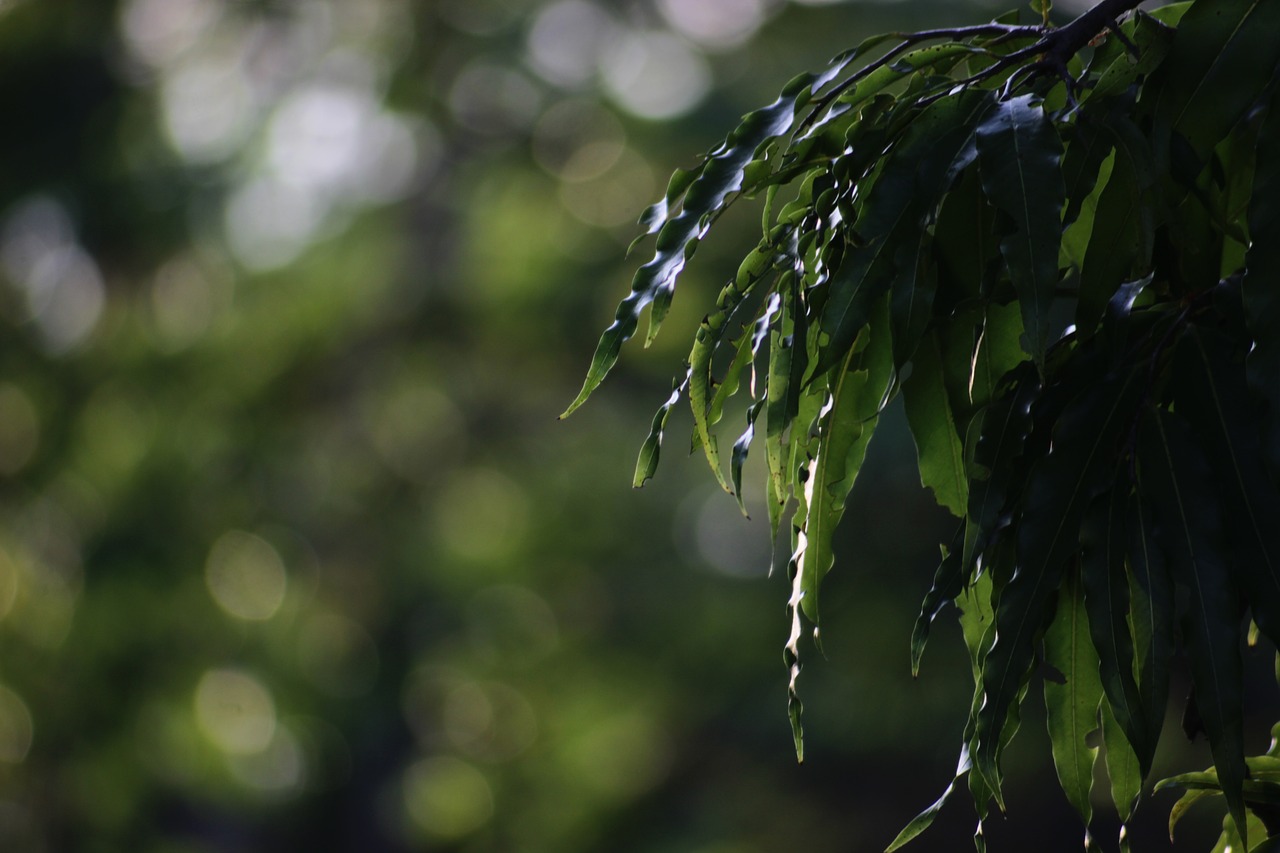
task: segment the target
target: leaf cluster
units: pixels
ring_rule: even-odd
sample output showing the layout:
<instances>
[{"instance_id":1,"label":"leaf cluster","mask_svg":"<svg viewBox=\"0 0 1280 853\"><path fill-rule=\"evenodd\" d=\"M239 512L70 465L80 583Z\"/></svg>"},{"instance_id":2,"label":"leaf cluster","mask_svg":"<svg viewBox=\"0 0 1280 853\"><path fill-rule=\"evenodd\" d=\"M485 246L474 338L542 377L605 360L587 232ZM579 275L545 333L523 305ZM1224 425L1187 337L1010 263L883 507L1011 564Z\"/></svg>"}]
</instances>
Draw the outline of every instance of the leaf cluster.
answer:
<instances>
[{"instance_id":1,"label":"leaf cluster","mask_svg":"<svg viewBox=\"0 0 1280 853\"><path fill-rule=\"evenodd\" d=\"M657 412L635 471L637 487L655 473L669 412L684 397L693 409L694 439L722 487L740 496L744 460L762 432L769 516L775 532L789 519L791 717L801 757L800 704L796 689L805 624L818 624L820 583L835 561L832 538L884 407L900 394L916 442L921 480L958 520L910 640L912 668L918 671L931 623L949 601L957 605L976 684L958 766L982 818L993 800L1003 809L1001 760L1041 660L1053 758L1063 790L1088 825L1096 748L1085 739L1101 728L1115 806L1127 821L1148 777L1167 705L1170 659L1184 655L1194 684L1194 711L1214 756L1213 786L1227 801L1229 827L1247 845L1246 811L1260 796L1243 752L1241 637L1250 618L1273 643L1280 637L1280 293L1280 105L1277 101L1279 0L1196 0L1113 20L1096 9L1064 28L1019 24L1013 13L984 26L878 36L837 57L825 71L793 79L775 102L751 114L693 169L675 173L665 195L641 219L656 246L601 340L575 408L600 384L649 307L648 341L659 331L684 265L721 212L740 197L762 201L762 237L702 321L670 397ZM732 445L726 477L715 427L738 395L745 396L746 427ZM892 850L924 831L956 783L902 832Z\"/></svg>"}]
</instances>

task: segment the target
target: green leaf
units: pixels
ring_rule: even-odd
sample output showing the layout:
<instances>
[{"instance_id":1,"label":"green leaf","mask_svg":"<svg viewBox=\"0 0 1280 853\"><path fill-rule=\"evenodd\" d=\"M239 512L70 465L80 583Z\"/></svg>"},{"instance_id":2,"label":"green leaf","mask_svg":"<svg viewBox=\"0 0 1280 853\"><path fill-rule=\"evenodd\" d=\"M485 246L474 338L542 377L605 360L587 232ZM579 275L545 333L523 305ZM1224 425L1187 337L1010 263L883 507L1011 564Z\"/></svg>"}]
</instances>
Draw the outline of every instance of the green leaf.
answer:
<instances>
[{"instance_id":1,"label":"green leaf","mask_svg":"<svg viewBox=\"0 0 1280 853\"><path fill-rule=\"evenodd\" d=\"M1176 825L1191 807L1201 801L1220 795L1220 791L1214 789L1190 788L1171 808L1168 821L1168 829L1170 841L1174 841ZM1165 781L1162 781L1155 790L1160 790Z\"/></svg>"},{"instance_id":2,"label":"green leaf","mask_svg":"<svg viewBox=\"0 0 1280 853\"><path fill-rule=\"evenodd\" d=\"M1151 158L1150 150L1141 133L1129 118L1111 115L1106 122L1116 153L1107 183L1097 201L1092 229L1081 267L1077 323L1083 330L1092 330L1103 316L1105 307L1120 283L1142 277L1149 269L1154 237L1154 209L1148 197L1152 179L1149 163Z\"/></svg>"},{"instance_id":3,"label":"green leaf","mask_svg":"<svg viewBox=\"0 0 1280 853\"><path fill-rule=\"evenodd\" d=\"M999 759L1005 722L1013 702L1027 681L1034 658L1035 643L1044 628L1066 561L1077 553L1083 514L1095 495L1104 487L1114 470L1117 438L1131 416L1137 383L1131 375L1110 374L1088 387L1066 407L1053 430L1052 452L1032 464L1017 525L1017 568L1000 593L995 642L983 663L984 701L977 717L972 750L975 771L982 775L999 800Z\"/></svg>"},{"instance_id":4,"label":"green leaf","mask_svg":"<svg viewBox=\"0 0 1280 853\"><path fill-rule=\"evenodd\" d=\"M999 245L1021 303L1027 343L1026 350L1040 366L1051 338L1050 307L1059 277L1057 262L1062 229L1061 220L1065 194L1060 162L1064 150L1058 133L1033 96L1026 95L1003 102L977 130L977 149L984 193L1013 225Z\"/></svg>"},{"instance_id":5,"label":"green leaf","mask_svg":"<svg viewBox=\"0 0 1280 853\"><path fill-rule=\"evenodd\" d=\"M902 293L900 289L916 287L916 258L924 219L932 216L949 177L951 168L983 116L992 109L993 94L971 90L954 98L937 101L912 122L887 158L871 186L859 188L868 197L853 227L861 244L854 246L831 276L829 295L822 313L821 328L829 338L817 368L823 370L840 361L866 322L875 300L898 280L899 293L895 299L895 327L923 331L919 321L911 319L928 313L924 294ZM909 274L904 276L899 267L899 251L903 248Z\"/></svg>"},{"instance_id":6,"label":"green leaf","mask_svg":"<svg viewBox=\"0 0 1280 853\"><path fill-rule=\"evenodd\" d=\"M920 613L915 623L911 639L911 666L913 678L918 676L920 664L932 622L946 602L955 600L964 590L964 567L961 561L964 529L963 523L950 549L942 547L942 556L930 589L923 600Z\"/></svg>"},{"instance_id":7,"label":"green leaf","mask_svg":"<svg viewBox=\"0 0 1280 853\"><path fill-rule=\"evenodd\" d=\"M654 257L638 269L631 283L631 293L619 304L613 321L599 341L581 391L561 416L566 417L579 407L599 385L616 362L623 343L635 333L641 311L652 303L649 340L658 332L683 266L706 230L708 219L721 210L732 194L742 189L746 170L760 148L791 129L798 99L821 77L806 75L796 79L773 104L747 114L739 126L690 175L677 173L663 202L647 211L642 220L652 229L678 195L682 210L658 229Z\"/></svg>"},{"instance_id":8,"label":"green leaf","mask_svg":"<svg viewBox=\"0 0 1280 853\"><path fill-rule=\"evenodd\" d=\"M1097 748L1086 744L1086 737L1098 728L1098 707L1103 695L1098 673L1098 657L1090 637L1082 587L1075 571L1068 571L1059 592L1056 614L1044 634L1044 661L1064 676L1063 684L1047 677L1043 683L1046 718L1054 762L1061 787L1087 828L1092 818L1091 795Z\"/></svg>"},{"instance_id":9,"label":"green leaf","mask_svg":"<svg viewBox=\"0 0 1280 853\"><path fill-rule=\"evenodd\" d=\"M1157 510L1160 526L1157 532L1178 582L1191 592L1184 632L1198 705L1229 811L1242 837L1247 833L1242 787L1245 777L1242 708L1242 664L1239 651L1241 608L1224 561L1222 536L1217 501L1208 465L1188 426L1174 415L1157 411L1144 417L1140 439L1141 487L1149 494Z\"/></svg>"},{"instance_id":10,"label":"green leaf","mask_svg":"<svg viewBox=\"0 0 1280 853\"><path fill-rule=\"evenodd\" d=\"M1177 411L1190 422L1211 464L1222 503L1222 514L1235 557L1230 563L1235 579L1247 597L1256 624L1273 642L1280 641L1280 525L1280 492L1265 473L1260 437L1249 401L1243 367L1234 359L1232 343L1216 332L1191 327L1182 337L1175 353L1173 386Z\"/></svg>"},{"instance_id":11,"label":"green leaf","mask_svg":"<svg viewBox=\"0 0 1280 853\"><path fill-rule=\"evenodd\" d=\"M787 477L783 449L784 435L797 414L799 406L800 377L803 373L803 364L807 356L804 344L804 327L805 317L800 288L793 274L785 273L779 283L780 311L778 320L770 331L770 346L766 395L766 456L776 503L785 503L790 483Z\"/></svg>"},{"instance_id":12,"label":"green leaf","mask_svg":"<svg viewBox=\"0 0 1280 853\"><path fill-rule=\"evenodd\" d=\"M688 370L685 377L674 385L672 392L666 401L658 410L653 419L650 432L642 446L637 462L633 479L633 488L641 488L654 474L659 462L660 451L665 428L671 409L678 401L688 386Z\"/></svg>"},{"instance_id":13,"label":"green leaf","mask_svg":"<svg viewBox=\"0 0 1280 853\"><path fill-rule=\"evenodd\" d=\"M886 301L882 299L877 322L866 328L867 344L850 355L847 365L837 370L830 380L830 397L819 425L819 450L805 485L804 543L799 556L803 611L812 622L818 623L818 590L820 582L834 562L833 548L834 532L844 512L846 499L857 477L893 378L891 341L888 326Z\"/></svg>"},{"instance_id":14,"label":"green leaf","mask_svg":"<svg viewBox=\"0 0 1280 853\"><path fill-rule=\"evenodd\" d=\"M1028 364L1005 394L988 405L983 412L976 445L972 453L973 460L962 562L967 573L978 555L986 551L1008 497L1008 493L1022 463L1021 453L1032 424L1031 408L1041 389L1034 370Z\"/></svg>"},{"instance_id":15,"label":"green leaf","mask_svg":"<svg viewBox=\"0 0 1280 853\"><path fill-rule=\"evenodd\" d=\"M1127 473L1122 473L1111 490L1093 503L1085 517L1081 535L1081 561L1086 607L1089 617L1091 637L1098 654L1100 678L1107 698L1108 711L1118 723L1142 760L1142 776L1148 771L1156 745L1146 729L1147 717L1134 673L1134 649L1129 627L1130 597L1126 555L1125 516L1129 493Z\"/></svg>"},{"instance_id":16,"label":"green leaf","mask_svg":"<svg viewBox=\"0 0 1280 853\"><path fill-rule=\"evenodd\" d=\"M910 821L886 849L885 853L894 853L929 828L956 789L956 784L969 770L970 765L967 750L963 747L955 775L942 794L935 802Z\"/></svg>"},{"instance_id":17,"label":"green leaf","mask_svg":"<svg viewBox=\"0 0 1280 853\"><path fill-rule=\"evenodd\" d=\"M1133 635L1140 705L1146 715L1141 730L1146 732L1144 751L1140 756L1143 767L1148 769L1164 723L1169 693L1169 661L1174 653L1174 589L1163 554L1158 546L1152 512L1147 501L1133 493L1125 507L1126 553L1130 574L1130 607L1129 620Z\"/></svg>"},{"instance_id":18,"label":"green leaf","mask_svg":"<svg viewBox=\"0 0 1280 853\"><path fill-rule=\"evenodd\" d=\"M1249 383L1255 393L1265 401L1269 409L1264 420L1269 467L1273 476L1280 475L1280 288L1275 285L1280 279L1280 105L1280 97L1272 96L1270 108L1260 132L1257 149L1257 171L1248 213L1249 232L1253 239L1246 256L1246 272L1241 286L1247 323L1255 344L1247 359Z\"/></svg>"},{"instance_id":19,"label":"green leaf","mask_svg":"<svg viewBox=\"0 0 1280 853\"><path fill-rule=\"evenodd\" d=\"M1126 48L1114 51L1117 55L1102 70L1090 93L1090 97L1111 97L1121 95L1140 78L1150 74L1164 61L1173 45L1176 29L1148 13L1139 10L1136 15L1121 25L1121 29L1137 49L1137 58ZM1109 41L1119 42L1113 38Z\"/></svg>"},{"instance_id":20,"label":"green leaf","mask_svg":"<svg viewBox=\"0 0 1280 853\"><path fill-rule=\"evenodd\" d=\"M1105 761L1109 779L1111 797L1121 821L1121 843L1124 847L1125 826L1132 817L1138 804L1145 775L1141 768L1138 757L1114 715L1110 703L1104 700L1100 705L1100 713L1105 754Z\"/></svg>"},{"instance_id":21,"label":"green leaf","mask_svg":"<svg viewBox=\"0 0 1280 853\"><path fill-rule=\"evenodd\" d=\"M926 336L918 348L912 361L912 372L902 388L905 411L916 445L921 483L932 491L937 502L958 518L964 517L968 502L968 482L965 469L964 448L951 407L944 380L941 349L936 331Z\"/></svg>"},{"instance_id":22,"label":"green leaf","mask_svg":"<svg viewBox=\"0 0 1280 853\"><path fill-rule=\"evenodd\" d=\"M1020 340L1024 330L1020 307L1015 301L1007 305L992 303L985 306L981 331L971 359L972 367L968 385L970 407L975 409L984 406L993 398L1002 379L1012 370L1025 360L1025 354L1021 347Z\"/></svg>"},{"instance_id":23,"label":"green leaf","mask_svg":"<svg viewBox=\"0 0 1280 853\"><path fill-rule=\"evenodd\" d=\"M1193 4L1181 19L1167 57L1150 82L1142 101L1153 103L1156 138L1178 133L1200 164L1206 161L1211 150L1255 103L1280 59L1280 5L1271 0L1217 0Z\"/></svg>"}]
</instances>

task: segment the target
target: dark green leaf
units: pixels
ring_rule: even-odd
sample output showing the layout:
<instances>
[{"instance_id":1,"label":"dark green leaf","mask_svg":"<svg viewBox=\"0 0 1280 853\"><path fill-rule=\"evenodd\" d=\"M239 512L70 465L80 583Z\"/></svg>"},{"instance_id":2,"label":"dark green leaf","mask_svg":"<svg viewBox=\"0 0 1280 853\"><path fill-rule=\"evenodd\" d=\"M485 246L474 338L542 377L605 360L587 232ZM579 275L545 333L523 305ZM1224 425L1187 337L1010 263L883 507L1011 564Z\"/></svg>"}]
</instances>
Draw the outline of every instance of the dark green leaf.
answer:
<instances>
[{"instance_id":1,"label":"dark green leaf","mask_svg":"<svg viewBox=\"0 0 1280 853\"><path fill-rule=\"evenodd\" d=\"M932 216L954 162L983 116L992 108L992 93L972 91L935 103L913 121L883 165L873 184L864 190L868 198L853 228L863 244L855 247L832 274L828 299L823 309L821 325L829 339L818 366L821 371L840 361L866 322L875 299L896 281L909 288L916 285L916 259L924 218ZM895 327L922 330L920 323L911 319L922 311L927 315L925 300L912 293L895 297ZM905 276L899 268L899 251L903 249L906 262L912 265Z\"/></svg>"},{"instance_id":2,"label":"dark green leaf","mask_svg":"<svg viewBox=\"0 0 1280 853\"><path fill-rule=\"evenodd\" d=\"M1060 162L1064 150L1058 133L1040 105L1029 95L1002 102L994 113L978 128L976 140L984 193L1013 225L999 245L1021 302L1028 352L1041 365L1050 340L1050 307L1059 278L1057 265L1061 235L1061 216L1065 194Z\"/></svg>"},{"instance_id":3,"label":"dark green leaf","mask_svg":"<svg viewBox=\"0 0 1280 853\"><path fill-rule=\"evenodd\" d=\"M1046 719L1054 762L1061 788L1087 827L1092 817L1091 795L1097 748L1086 744L1086 737L1098 728L1098 708L1103 694L1098 672L1098 657L1090 637L1082 587L1075 571L1068 571L1059 592L1056 613L1044 636L1045 662L1064 676L1063 684L1047 678L1043 682Z\"/></svg>"},{"instance_id":4,"label":"dark green leaf","mask_svg":"<svg viewBox=\"0 0 1280 853\"><path fill-rule=\"evenodd\" d=\"M946 602L955 600L964 590L964 567L961 561L964 529L963 523L950 549L942 548L942 556L931 587L923 600L921 610L914 626L911 641L911 666L913 678L918 676L920 664L932 622Z\"/></svg>"},{"instance_id":5,"label":"dark green leaf","mask_svg":"<svg viewBox=\"0 0 1280 853\"><path fill-rule=\"evenodd\" d=\"M1156 139L1175 133L1184 139L1194 157L1204 163L1209 153L1253 105L1280 60L1280 5L1270 0L1219 0L1194 3L1180 21L1169 54L1151 80L1142 100L1153 104Z\"/></svg>"},{"instance_id":6,"label":"dark green leaf","mask_svg":"<svg viewBox=\"0 0 1280 853\"><path fill-rule=\"evenodd\" d=\"M1000 593L995 642L984 661L982 678L985 698L977 719L973 742L974 765L999 798L999 759L1005 722L1015 698L1025 685L1033 662L1035 642L1043 630L1067 560L1077 553L1084 511L1114 472L1117 438L1131 417L1137 383L1131 375L1111 375L1096 380L1066 407L1053 430L1052 452L1032 465L1017 526L1017 569Z\"/></svg>"},{"instance_id":7,"label":"dark green leaf","mask_svg":"<svg viewBox=\"0 0 1280 853\"><path fill-rule=\"evenodd\" d=\"M1247 596L1256 624L1273 642L1280 641L1280 524L1280 492L1266 474L1255 413L1249 403L1243 367L1234 358L1231 343L1215 332L1192 328L1183 336L1177 348L1174 365L1175 404L1179 413L1190 421L1208 457L1223 504L1223 515L1235 558L1230 564L1237 582Z\"/></svg>"},{"instance_id":8,"label":"dark green leaf","mask_svg":"<svg viewBox=\"0 0 1280 853\"><path fill-rule=\"evenodd\" d=\"M1105 124L1116 151L1108 181L1097 201L1093 227L1081 267L1077 321L1080 328L1091 331L1102 317L1106 306L1120 283L1141 277L1147 273L1153 246L1154 210L1148 196L1152 178L1150 171L1151 152L1141 133L1130 119L1122 116L1110 116Z\"/></svg>"},{"instance_id":9,"label":"dark green leaf","mask_svg":"<svg viewBox=\"0 0 1280 853\"><path fill-rule=\"evenodd\" d=\"M1146 732L1144 752L1140 757L1144 767L1150 767L1150 752L1156 748L1166 713L1169 688L1169 662L1174 652L1174 589L1163 555L1158 546L1150 505L1135 494L1130 496L1126 509L1127 563L1130 569L1130 624L1133 632L1134 650L1141 707L1146 715L1141 729Z\"/></svg>"},{"instance_id":10,"label":"dark green leaf","mask_svg":"<svg viewBox=\"0 0 1280 853\"><path fill-rule=\"evenodd\" d=\"M1280 475L1280 288L1277 284L1280 280L1280 106L1280 98L1274 96L1258 140L1256 177L1248 214L1249 229L1252 239L1246 258L1247 269L1242 285L1245 313L1256 344L1248 357L1248 380L1254 391L1269 407L1265 421L1269 465L1273 476Z\"/></svg>"},{"instance_id":11,"label":"dark green leaf","mask_svg":"<svg viewBox=\"0 0 1280 853\"><path fill-rule=\"evenodd\" d=\"M971 454L973 458L963 559L964 570L968 573L975 558L987 549L1007 499L1009 489L1021 464L1024 443L1031 428L1031 408L1039 393L1040 387L1034 369L1028 364L1005 394L988 405L983 412L976 446Z\"/></svg>"},{"instance_id":12,"label":"dark green leaf","mask_svg":"<svg viewBox=\"0 0 1280 853\"><path fill-rule=\"evenodd\" d=\"M1247 831L1242 787L1245 777L1242 708L1242 664L1239 651L1241 609L1224 560L1220 512L1208 465L1188 426L1176 416L1156 411L1144 417L1140 453L1142 488L1152 499L1158 514L1158 534L1177 580L1190 591L1185 633L1198 705L1229 811L1243 836Z\"/></svg>"},{"instance_id":13,"label":"dark green leaf","mask_svg":"<svg viewBox=\"0 0 1280 853\"><path fill-rule=\"evenodd\" d=\"M1142 760L1141 775L1146 776L1156 745L1146 727L1147 717L1134 673L1134 648L1129 626L1130 600L1126 552L1125 517L1129 496L1127 472L1122 472L1113 488L1094 503L1086 514L1081 534L1081 560L1086 606L1089 616L1091 637L1098 654L1100 678L1107 698L1108 710L1120 725L1128 741Z\"/></svg>"}]
</instances>

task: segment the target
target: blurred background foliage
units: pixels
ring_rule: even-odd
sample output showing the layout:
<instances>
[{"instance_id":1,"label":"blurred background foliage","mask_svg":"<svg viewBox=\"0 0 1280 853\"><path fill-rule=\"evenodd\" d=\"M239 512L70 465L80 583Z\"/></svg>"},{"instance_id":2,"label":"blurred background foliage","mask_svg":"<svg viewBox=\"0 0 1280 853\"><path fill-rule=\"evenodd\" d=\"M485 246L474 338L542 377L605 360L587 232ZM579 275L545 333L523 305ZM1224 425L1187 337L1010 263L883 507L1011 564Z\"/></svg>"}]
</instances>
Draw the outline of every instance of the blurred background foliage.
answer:
<instances>
[{"instance_id":1,"label":"blurred background foliage","mask_svg":"<svg viewBox=\"0 0 1280 853\"><path fill-rule=\"evenodd\" d=\"M846 522L842 563L827 585L826 655L805 672L810 759L796 767L784 710L785 578L769 572L767 522L748 521L675 446L655 482L630 491L631 462L704 303L752 239L752 211L701 249L655 353L632 352L592 404L565 424L554 419L576 391L591 348L638 260L623 257L638 211L743 111L769 100L785 80L874 31L983 20L992 8L951 2L827 3L774 0L127 0L73 3L3 0L0 5L0 848L15 851L636 851L746 853L880 849L950 778L970 689L956 629L932 647L920 682L910 682L906 646L917 601L929 584L944 517L918 488L906 429L881 430ZM1011 818L994 832L1047 849L1077 849L1080 832L1045 767L1009 755ZM973 825L961 805L918 848L955 849ZM1214 815L1184 831L1191 849L1216 835ZM1164 814L1149 807L1144 833L1159 844ZM1187 748L1174 742L1165 761L1186 770ZM1044 742L1037 720L1027 720L1022 740Z\"/></svg>"}]
</instances>

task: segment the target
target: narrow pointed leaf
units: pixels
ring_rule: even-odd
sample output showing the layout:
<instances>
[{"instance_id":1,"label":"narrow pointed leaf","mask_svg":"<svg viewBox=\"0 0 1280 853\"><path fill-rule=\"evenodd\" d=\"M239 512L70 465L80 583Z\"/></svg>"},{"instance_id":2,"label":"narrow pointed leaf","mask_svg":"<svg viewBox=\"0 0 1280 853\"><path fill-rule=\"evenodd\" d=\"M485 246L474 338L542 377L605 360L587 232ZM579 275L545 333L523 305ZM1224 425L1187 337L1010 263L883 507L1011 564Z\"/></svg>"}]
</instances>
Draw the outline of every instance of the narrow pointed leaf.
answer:
<instances>
[{"instance_id":1,"label":"narrow pointed leaf","mask_svg":"<svg viewBox=\"0 0 1280 853\"><path fill-rule=\"evenodd\" d=\"M634 334L642 310L652 303L649 338L657 334L675 287L676 281L693 249L706 232L708 219L723 208L732 194L741 190L746 170L762 146L784 134L792 127L797 100L818 77L807 76L798 86L796 80L774 103L746 115L740 125L707 158L692 178L683 175L673 179L672 189L681 197L681 211L658 229L654 257L638 269L632 281L631 292L618 306L613 323L602 334L580 393L560 417L568 416L586 400L616 363L622 344ZM647 213L645 219L650 230L673 198L669 195L662 206Z\"/></svg>"},{"instance_id":2,"label":"narrow pointed leaf","mask_svg":"<svg viewBox=\"0 0 1280 853\"><path fill-rule=\"evenodd\" d=\"M1124 732L1128 742L1142 759L1142 776L1149 768L1156 744L1147 729L1147 716L1135 676L1133 641L1129 626L1130 602L1128 568L1125 563L1127 547L1125 525L1128 502L1127 474L1122 474L1110 491L1095 502L1086 515L1081 534L1081 558L1082 576L1092 641L1099 657L1100 678L1107 698L1108 711Z\"/></svg>"},{"instance_id":3,"label":"narrow pointed leaf","mask_svg":"<svg viewBox=\"0 0 1280 853\"><path fill-rule=\"evenodd\" d=\"M977 149L984 193L1013 225L999 245L1022 307L1028 352L1040 365L1050 341L1050 308L1058 278L1058 260L1061 235L1061 216L1065 194L1060 162L1063 152L1061 139L1041 106L1028 95L1003 102L977 130Z\"/></svg>"},{"instance_id":4,"label":"narrow pointed leaf","mask_svg":"<svg viewBox=\"0 0 1280 853\"><path fill-rule=\"evenodd\" d=\"M1104 699L1099 709L1111 798L1122 823L1122 837L1126 834L1124 826L1132 818L1140 796L1145 775L1142 771L1138 757L1113 713L1111 704Z\"/></svg>"},{"instance_id":5,"label":"narrow pointed leaf","mask_svg":"<svg viewBox=\"0 0 1280 853\"><path fill-rule=\"evenodd\" d=\"M1157 133L1178 133L1198 160L1204 163L1212 149L1253 105L1280 60L1280 7L1274 0L1218 0L1193 4L1182 18L1167 56L1152 80L1143 100L1152 100Z\"/></svg>"},{"instance_id":6,"label":"narrow pointed leaf","mask_svg":"<svg viewBox=\"0 0 1280 853\"><path fill-rule=\"evenodd\" d=\"M653 476L657 468L666 424L672 407L678 402L688 385L688 371L683 380L677 383L668 399L658 410L653 419L650 432L642 446L637 462L633 479L633 488L640 488Z\"/></svg>"},{"instance_id":7,"label":"narrow pointed leaf","mask_svg":"<svg viewBox=\"0 0 1280 853\"><path fill-rule=\"evenodd\" d=\"M1163 554L1158 545L1150 504L1135 494L1130 496L1126 508L1126 557L1130 572L1130 625L1133 633L1135 662L1141 708L1145 716L1141 729L1146 733L1141 759L1145 778L1165 720L1169 690L1169 662L1174 652L1174 588Z\"/></svg>"},{"instance_id":8,"label":"narrow pointed leaf","mask_svg":"<svg viewBox=\"0 0 1280 853\"><path fill-rule=\"evenodd\" d=\"M922 484L932 491L937 502L958 518L964 517L968 502L968 481L965 468L963 437L959 432L951 407L944 378L941 348L938 336L936 332L926 335L915 353L911 375L903 384L902 390L905 412L917 447L918 467Z\"/></svg>"},{"instance_id":9,"label":"narrow pointed leaf","mask_svg":"<svg viewBox=\"0 0 1280 853\"><path fill-rule=\"evenodd\" d=\"M844 512L845 501L856 480L892 378L892 351L885 300L881 300L878 323L864 330L869 339L864 348L851 355L848 365L831 377L828 410L819 426L820 450L810 472L806 518L804 525L806 544L800 564L804 614L814 623L818 622L818 586L834 561L833 548L834 532Z\"/></svg>"},{"instance_id":10,"label":"narrow pointed leaf","mask_svg":"<svg viewBox=\"0 0 1280 853\"><path fill-rule=\"evenodd\" d=\"M1270 108L1259 136L1257 151L1257 171L1248 213L1249 232L1253 239L1246 256L1246 272L1242 285L1245 314L1255 344L1248 357L1248 379L1253 392L1267 403L1269 409L1264 422L1269 465L1273 477L1280 476L1280 287L1275 286L1280 279L1280 106L1280 96L1272 95Z\"/></svg>"},{"instance_id":11,"label":"narrow pointed leaf","mask_svg":"<svg viewBox=\"0 0 1280 853\"><path fill-rule=\"evenodd\" d=\"M935 802L910 821L886 849L885 853L893 853L928 829L956 789L958 781L969 771L970 765L967 750L963 747L955 775L942 794Z\"/></svg>"},{"instance_id":12,"label":"narrow pointed leaf","mask_svg":"<svg viewBox=\"0 0 1280 853\"><path fill-rule=\"evenodd\" d=\"M1280 524L1280 492L1265 472L1260 435L1254 410L1250 407L1243 367L1235 360L1230 342L1217 332L1192 328L1184 335L1176 350L1174 375L1175 399L1178 412L1189 421L1207 454L1223 504L1223 516L1235 556L1231 564L1237 583L1247 596L1255 623L1273 642L1280 641Z\"/></svg>"},{"instance_id":13,"label":"narrow pointed leaf","mask_svg":"<svg viewBox=\"0 0 1280 853\"><path fill-rule=\"evenodd\" d=\"M1032 465L1017 531L1017 568L999 596L996 641L983 663L984 700L974 734L974 767L998 795L1000 789L998 762L1006 720L1015 699L1027 681L1033 660L1034 642L1044 628L1054 592L1058 589L1065 562L1077 552L1081 525L1086 508L1114 472L1117 437L1132 415L1136 383L1132 376L1112 374L1095 383L1065 408L1054 429L1052 453Z\"/></svg>"},{"instance_id":14,"label":"narrow pointed leaf","mask_svg":"<svg viewBox=\"0 0 1280 853\"><path fill-rule=\"evenodd\" d=\"M934 103L912 122L890 154L868 192L868 198L854 228L864 242L847 257L831 277L830 294L823 310L821 325L829 340L818 369L830 367L842 357L867 321L874 301L897 281L899 289L916 287L916 252L911 248L919 245L923 219L933 214L953 165L984 115L992 109L992 93L971 90L960 96ZM926 310L924 295L915 293L900 293L895 301L895 327L919 329L919 324L910 318ZM909 267L909 275L900 275L899 250Z\"/></svg>"},{"instance_id":15,"label":"narrow pointed leaf","mask_svg":"<svg viewBox=\"0 0 1280 853\"><path fill-rule=\"evenodd\" d=\"M1140 458L1144 490L1151 495L1158 514L1160 538L1176 579L1190 591L1185 633L1199 710L1214 758L1216 771L1233 820L1245 843L1247 831L1242 787L1245 777L1242 707L1242 664L1239 652L1241 609L1225 563L1218 505L1209 467L1188 426L1176 416L1154 412L1143 419Z\"/></svg>"},{"instance_id":16,"label":"narrow pointed leaf","mask_svg":"<svg viewBox=\"0 0 1280 853\"><path fill-rule=\"evenodd\" d=\"M956 599L964 590L964 568L961 560L964 528L963 523L950 549L944 548L932 585L925 597L911 637L911 666L913 678L918 676L920 664L932 622L945 604Z\"/></svg>"},{"instance_id":17,"label":"narrow pointed leaf","mask_svg":"<svg viewBox=\"0 0 1280 853\"><path fill-rule=\"evenodd\" d=\"M1061 787L1087 828L1092 818L1091 794L1097 749L1086 744L1086 737L1098 728L1098 707L1102 697L1102 687L1098 674L1098 658L1090 637L1082 587L1075 571L1068 571L1060 589L1056 613L1044 636L1045 662L1064 676L1064 684L1045 678L1044 691L1046 718L1054 762Z\"/></svg>"}]
</instances>

